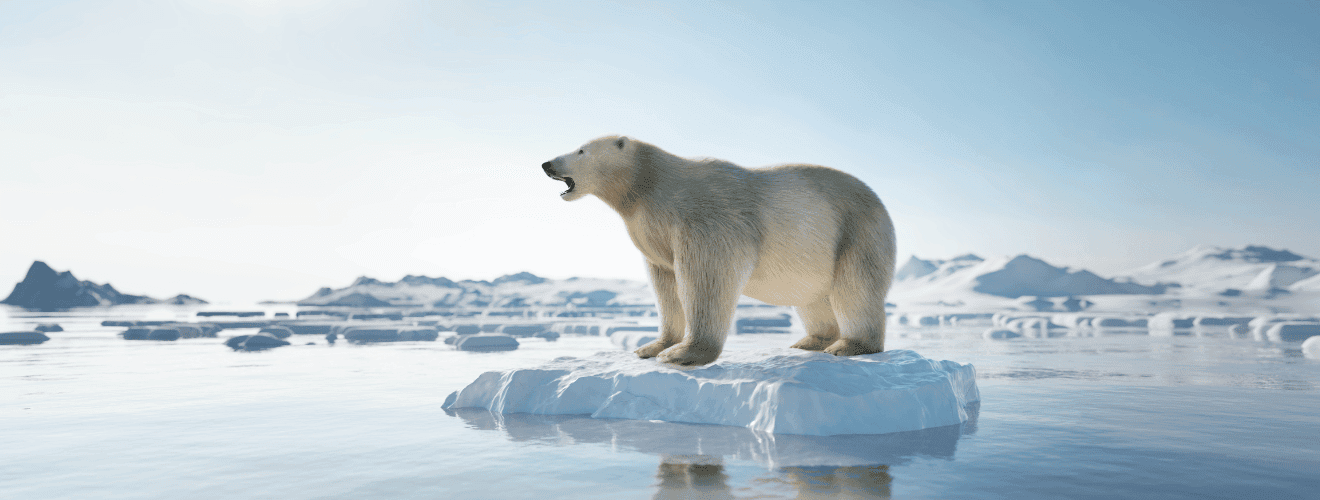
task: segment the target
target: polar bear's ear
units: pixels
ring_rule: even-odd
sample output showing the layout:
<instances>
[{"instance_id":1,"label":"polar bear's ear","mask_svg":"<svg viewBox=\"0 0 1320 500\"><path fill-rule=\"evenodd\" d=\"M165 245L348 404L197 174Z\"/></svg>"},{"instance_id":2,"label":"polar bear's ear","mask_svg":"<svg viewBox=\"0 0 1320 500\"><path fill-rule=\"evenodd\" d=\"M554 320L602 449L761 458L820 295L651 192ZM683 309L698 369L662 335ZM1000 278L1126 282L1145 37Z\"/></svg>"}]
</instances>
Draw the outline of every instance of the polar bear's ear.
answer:
<instances>
[{"instance_id":1,"label":"polar bear's ear","mask_svg":"<svg viewBox=\"0 0 1320 500\"><path fill-rule=\"evenodd\" d=\"M615 145L616 145L618 149L623 149L625 145L626 145L628 141L628 137L621 137L617 139L616 138Z\"/></svg>"}]
</instances>

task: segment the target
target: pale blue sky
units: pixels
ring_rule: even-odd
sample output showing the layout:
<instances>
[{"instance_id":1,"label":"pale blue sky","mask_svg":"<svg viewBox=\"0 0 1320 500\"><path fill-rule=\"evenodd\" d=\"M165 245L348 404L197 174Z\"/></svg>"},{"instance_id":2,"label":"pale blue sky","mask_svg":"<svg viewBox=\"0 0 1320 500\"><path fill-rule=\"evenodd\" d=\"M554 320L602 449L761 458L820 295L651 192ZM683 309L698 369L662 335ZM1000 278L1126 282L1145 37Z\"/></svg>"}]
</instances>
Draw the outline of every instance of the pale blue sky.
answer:
<instances>
[{"instance_id":1,"label":"pale blue sky","mask_svg":"<svg viewBox=\"0 0 1320 500\"><path fill-rule=\"evenodd\" d=\"M257 0L97 1L8 0L0 3L0 208L6 215L0 255L0 287L16 282L34 258L128 292L163 296L184 292L215 300L288 299L365 274L392 280L409 273L483 279L524 269L541 275L643 278L641 260L615 214L594 198L565 204L538 164L601 134L625 133L685 156L717 156L749 167L800 161L834 166L864 179L888 205L898 227L900 254L940 259L969 251L989 255L1023 253L1111 275L1199 245L1263 244L1320 256L1320 2L480 2Z\"/></svg>"}]
</instances>

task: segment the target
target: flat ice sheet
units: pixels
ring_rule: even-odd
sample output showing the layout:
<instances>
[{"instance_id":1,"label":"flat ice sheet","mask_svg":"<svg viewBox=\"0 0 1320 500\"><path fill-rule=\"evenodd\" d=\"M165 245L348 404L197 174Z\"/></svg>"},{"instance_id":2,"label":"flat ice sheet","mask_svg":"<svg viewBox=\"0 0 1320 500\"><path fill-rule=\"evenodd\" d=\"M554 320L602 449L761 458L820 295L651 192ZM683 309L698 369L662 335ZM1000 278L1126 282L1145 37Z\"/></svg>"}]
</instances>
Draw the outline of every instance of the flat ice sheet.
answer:
<instances>
[{"instance_id":1,"label":"flat ice sheet","mask_svg":"<svg viewBox=\"0 0 1320 500\"><path fill-rule=\"evenodd\" d=\"M696 369L682 369L638 357L630 352L601 352L586 358L562 357L536 368L486 373L445 400L445 408L483 408L499 413L524 413L546 415L590 414L593 418L652 420L737 426L770 433L812 435L883 434L960 424L968 420L967 405L980 400L973 365L927 359L908 349L863 356L843 357L784 348L725 352L716 363Z\"/></svg>"}]
</instances>

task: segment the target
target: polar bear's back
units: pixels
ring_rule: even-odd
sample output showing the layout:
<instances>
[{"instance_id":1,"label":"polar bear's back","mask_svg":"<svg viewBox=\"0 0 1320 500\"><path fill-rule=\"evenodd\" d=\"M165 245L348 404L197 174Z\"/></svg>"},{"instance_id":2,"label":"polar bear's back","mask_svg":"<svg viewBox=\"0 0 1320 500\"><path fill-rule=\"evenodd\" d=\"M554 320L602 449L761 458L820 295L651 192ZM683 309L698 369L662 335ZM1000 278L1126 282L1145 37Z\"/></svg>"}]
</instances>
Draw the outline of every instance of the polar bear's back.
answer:
<instances>
[{"instance_id":1,"label":"polar bear's back","mask_svg":"<svg viewBox=\"0 0 1320 500\"><path fill-rule=\"evenodd\" d=\"M813 296L829 293L840 255L854 245L864 245L885 256L894 254L892 224L883 205L871 189L853 176L831 168L809 165L786 165L775 167L749 170L763 194L761 217L764 233L757 268L745 293L766 302L781 304L799 304Z\"/></svg>"}]
</instances>

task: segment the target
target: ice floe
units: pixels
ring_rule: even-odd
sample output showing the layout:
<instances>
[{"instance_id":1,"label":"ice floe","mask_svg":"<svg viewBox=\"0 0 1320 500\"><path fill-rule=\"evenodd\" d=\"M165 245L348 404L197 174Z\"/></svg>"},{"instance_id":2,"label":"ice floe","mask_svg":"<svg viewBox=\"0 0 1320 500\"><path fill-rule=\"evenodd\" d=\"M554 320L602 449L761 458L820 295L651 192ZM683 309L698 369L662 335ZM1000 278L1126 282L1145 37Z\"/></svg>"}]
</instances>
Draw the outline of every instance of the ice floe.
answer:
<instances>
[{"instance_id":1,"label":"ice floe","mask_svg":"<svg viewBox=\"0 0 1320 500\"><path fill-rule=\"evenodd\" d=\"M650 330L627 330L617 331L610 335L611 342L625 351L632 351L640 347L658 339L659 335L657 327L650 327Z\"/></svg>"},{"instance_id":2,"label":"ice floe","mask_svg":"<svg viewBox=\"0 0 1320 500\"><path fill-rule=\"evenodd\" d=\"M1305 356L1311 358L1320 359L1320 336L1312 336L1302 343L1302 350Z\"/></svg>"},{"instance_id":3,"label":"ice floe","mask_svg":"<svg viewBox=\"0 0 1320 500\"><path fill-rule=\"evenodd\" d=\"M728 352L712 365L686 371L626 352L602 352L586 358L562 357L537 368L485 373L463 389L448 396L444 408L484 408L494 412L551 415L590 415L594 418L633 419L739 426L762 432L805 435L882 434L960 424L968 420L967 405L979 401L974 366L947 361L934 361L907 349L850 358L781 348Z\"/></svg>"}]
</instances>

